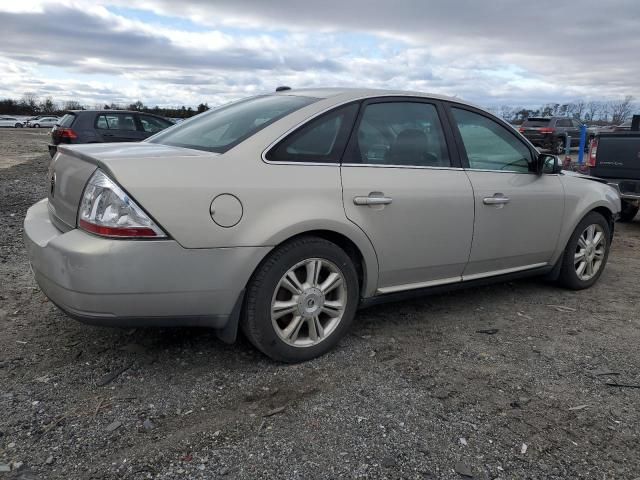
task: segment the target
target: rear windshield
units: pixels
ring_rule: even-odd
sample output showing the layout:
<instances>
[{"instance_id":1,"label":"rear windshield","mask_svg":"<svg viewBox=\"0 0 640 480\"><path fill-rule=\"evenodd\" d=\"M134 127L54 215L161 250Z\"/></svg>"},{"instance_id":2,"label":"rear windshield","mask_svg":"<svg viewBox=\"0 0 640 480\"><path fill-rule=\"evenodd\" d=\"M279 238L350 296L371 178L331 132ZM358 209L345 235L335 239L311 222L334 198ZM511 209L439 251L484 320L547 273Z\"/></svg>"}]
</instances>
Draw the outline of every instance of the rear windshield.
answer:
<instances>
[{"instance_id":1,"label":"rear windshield","mask_svg":"<svg viewBox=\"0 0 640 480\"><path fill-rule=\"evenodd\" d=\"M525 127L545 127L549 125L550 121L550 119L528 119L523 122L522 126Z\"/></svg>"},{"instance_id":2,"label":"rear windshield","mask_svg":"<svg viewBox=\"0 0 640 480\"><path fill-rule=\"evenodd\" d=\"M155 143L202 150L223 153L271 123L293 112L318 100L314 98L283 95L285 96L270 95L248 98L202 114L151 137L148 141Z\"/></svg>"},{"instance_id":3,"label":"rear windshield","mask_svg":"<svg viewBox=\"0 0 640 480\"><path fill-rule=\"evenodd\" d=\"M59 126L66 127L70 127L75 119L75 115L73 114L66 114L58 123Z\"/></svg>"}]
</instances>

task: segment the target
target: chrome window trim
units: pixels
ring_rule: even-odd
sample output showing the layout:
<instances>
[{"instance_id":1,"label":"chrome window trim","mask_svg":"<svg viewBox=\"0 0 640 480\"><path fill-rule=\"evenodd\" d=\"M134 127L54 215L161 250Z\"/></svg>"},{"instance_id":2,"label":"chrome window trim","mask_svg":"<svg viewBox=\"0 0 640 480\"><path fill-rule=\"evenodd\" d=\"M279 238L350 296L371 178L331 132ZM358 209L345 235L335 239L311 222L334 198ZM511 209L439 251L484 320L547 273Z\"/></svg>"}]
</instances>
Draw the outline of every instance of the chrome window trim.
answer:
<instances>
[{"instance_id":1,"label":"chrome window trim","mask_svg":"<svg viewBox=\"0 0 640 480\"><path fill-rule=\"evenodd\" d=\"M263 162L272 165L320 165L320 163L310 162L285 162L271 161L267 160L266 156L273 147L287 136L305 124L312 121L319 116L330 111L350 103L359 102L370 99L399 97L400 98L414 98L425 103L431 102L441 102L444 100L433 97L412 96L406 93L388 93L386 94L380 94L361 96L337 103L318 112L293 126L266 147L261 154L261 158ZM340 166L340 163L330 163L324 162L324 165L333 165Z\"/></svg>"},{"instance_id":2,"label":"chrome window trim","mask_svg":"<svg viewBox=\"0 0 640 480\"><path fill-rule=\"evenodd\" d=\"M347 167L361 167L384 168L389 168L412 169L417 169L440 170L465 170L460 167L443 167L411 165L380 164L351 163L344 163L340 166Z\"/></svg>"}]
</instances>

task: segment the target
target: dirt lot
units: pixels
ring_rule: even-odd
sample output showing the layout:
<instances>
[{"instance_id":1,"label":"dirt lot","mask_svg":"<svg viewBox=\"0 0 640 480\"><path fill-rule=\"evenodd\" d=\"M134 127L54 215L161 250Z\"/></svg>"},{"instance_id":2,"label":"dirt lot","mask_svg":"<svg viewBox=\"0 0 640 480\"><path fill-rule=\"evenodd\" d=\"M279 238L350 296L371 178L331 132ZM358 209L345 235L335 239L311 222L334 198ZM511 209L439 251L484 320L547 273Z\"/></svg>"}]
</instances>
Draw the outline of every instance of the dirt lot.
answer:
<instances>
[{"instance_id":1,"label":"dirt lot","mask_svg":"<svg viewBox=\"0 0 640 480\"><path fill-rule=\"evenodd\" d=\"M45 131L0 130L0 158L4 161L0 173L0 478L46 479L231 478L447 478L514 479L533 478L640 479L640 389L607 384L640 385L640 222L619 226L607 268L596 287L580 292L563 290L536 280L515 282L382 306L359 312L351 334L328 356L296 367L275 364L253 350L246 341L224 346L210 331L195 329L104 329L86 326L67 318L42 296L31 276L22 241L22 222L27 208L45 195L47 157Z\"/></svg>"}]
</instances>

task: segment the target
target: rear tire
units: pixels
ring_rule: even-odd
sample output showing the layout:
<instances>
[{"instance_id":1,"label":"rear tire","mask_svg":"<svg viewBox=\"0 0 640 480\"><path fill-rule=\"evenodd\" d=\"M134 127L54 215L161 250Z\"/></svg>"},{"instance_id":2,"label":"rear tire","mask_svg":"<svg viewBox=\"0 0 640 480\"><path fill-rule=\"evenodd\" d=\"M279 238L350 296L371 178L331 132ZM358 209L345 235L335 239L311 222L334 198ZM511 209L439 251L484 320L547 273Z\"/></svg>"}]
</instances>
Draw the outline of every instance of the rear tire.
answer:
<instances>
[{"instance_id":1,"label":"rear tire","mask_svg":"<svg viewBox=\"0 0 640 480\"><path fill-rule=\"evenodd\" d=\"M558 138L557 138L554 144L554 153L557 155L562 155L565 151L565 145L566 141L564 138L560 137Z\"/></svg>"},{"instance_id":2,"label":"rear tire","mask_svg":"<svg viewBox=\"0 0 640 480\"><path fill-rule=\"evenodd\" d=\"M303 362L322 355L332 349L347 332L357 309L359 297L358 279L355 267L350 257L337 245L319 237L305 236L288 242L275 249L257 269L248 285L241 323L241 327L248 340L260 351L275 360L290 363Z\"/></svg>"},{"instance_id":3,"label":"rear tire","mask_svg":"<svg viewBox=\"0 0 640 480\"><path fill-rule=\"evenodd\" d=\"M634 204L623 200L622 203L622 209L620 213L620 222L631 222L635 217L640 209L640 206Z\"/></svg>"},{"instance_id":4,"label":"rear tire","mask_svg":"<svg viewBox=\"0 0 640 480\"><path fill-rule=\"evenodd\" d=\"M562 263L558 280L561 285L570 289L579 290L591 287L598 279L605 267L610 249L611 230L608 222L602 214L595 212L589 212L578 225L570 238L563 254Z\"/></svg>"}]
</instances>

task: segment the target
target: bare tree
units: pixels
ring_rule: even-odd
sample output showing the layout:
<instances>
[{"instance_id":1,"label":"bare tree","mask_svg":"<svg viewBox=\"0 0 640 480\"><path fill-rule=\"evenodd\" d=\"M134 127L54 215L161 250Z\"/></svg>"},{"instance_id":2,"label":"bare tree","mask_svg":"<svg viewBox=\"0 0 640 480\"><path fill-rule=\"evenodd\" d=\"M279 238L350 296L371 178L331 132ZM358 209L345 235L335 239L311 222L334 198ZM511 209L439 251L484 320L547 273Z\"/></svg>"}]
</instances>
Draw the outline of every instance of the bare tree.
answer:
<instances>
[{"instance_id":1,"label":"bare tree","mask_svg":"<svg viewBox=\"0 0 640 480\"><path fill-rule=\"evenodd\" d=\"M506 105L502 105L499 110L499 114L504 120L508 122L512 121L514 115L514 111L513 110L510 106Z\"/></svg>"},{"instance_id":2,"label":"bare tree","mask_svg":"<svg viewBox=\"0 0 640 480\"><path fill-rule=\"evenodd\" d=\"M66 110L82 110L83 106L77 101L72 100L70 101L66 101L64 104L63 109Z\"/></svg>"},{"instance_id":3,"label":"bare tree","mask_svg":"<svg viewBox=\"0 0 640 480\"><path fill-rule=\"evenodd\" d=\"M620 124L624 122L630 116L632 109L633 96L627 95L624 99L617 101L613 101L609 103L612 117L612 123L616 124Z\"/></svg>"},{"instance_id":4,"label":"bare tree","mask_svg":"<svg viewBox=\"0 0 640 480\"><path fill-rule=\"evenodd\" d=\"M586 108L585 119L591 121L595 120L595 118L599 113L601 109L601 105L599 102L595 101L590 101L586 104Z\"/></svg>"},{"instance_id":5,"label":"bare tree","mask_svg":"<svg viewBox=\"0 0 640 480\"><path fill-rule=\"evenodd\" d=\"M51 97L47 97L39 104L40 111L46 114L51 114L57 111L57 105L56 105Z\"/></svg>"},{"instance_id":6,"label":"bare tree","mask_svg":"<svg viewBox=\"0 0 640 480\"><path fill-rule=\"evenodd\" d=\"M586 105L584 101L585 100L578 100L572 104L573 108L572 115L575 119L582 120L584 112L585 112Z\"/></svg>"},{"instance_id":7,"label":"bare tree","mask_svg":"<svg viewBox=\"0 0 640 480\"><path fill-rule=\"evenodd\" d=\"M20 105L27 111L31 114L39 113L38 98L35 93L28 92L23 95L20 101Z\"/></svg>"}]
</instances>

